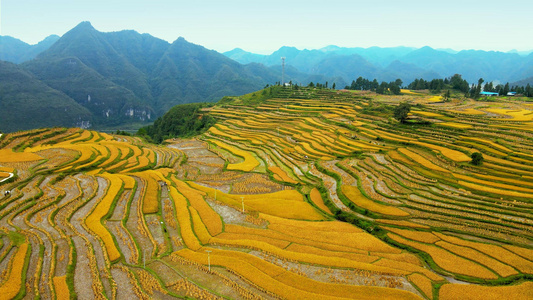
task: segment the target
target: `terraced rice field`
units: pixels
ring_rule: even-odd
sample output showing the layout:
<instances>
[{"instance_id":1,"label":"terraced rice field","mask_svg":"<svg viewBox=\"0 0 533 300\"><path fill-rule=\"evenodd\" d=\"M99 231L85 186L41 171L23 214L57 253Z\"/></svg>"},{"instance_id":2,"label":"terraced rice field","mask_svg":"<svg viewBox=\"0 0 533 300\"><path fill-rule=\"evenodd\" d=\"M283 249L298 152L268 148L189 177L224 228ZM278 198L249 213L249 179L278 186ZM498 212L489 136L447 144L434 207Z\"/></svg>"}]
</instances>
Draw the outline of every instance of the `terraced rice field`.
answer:
<instances>
[{"instance_id":1,"label":"terraced rice field","mask_svg":"<svg viewBox=\"0 0 533 300\"><path fill-rule=\"evenodd\" d=\"M167 146L148 145L138 138L110 135L89 130L55 128L3 134L0 141L0 298L163 299L173 298L224 299L480 299L527 299L533 297L533 137L528 106L517 101L498 105L466 102L436 103L437 98L405 92L403 96L370 98L366 95L325 90L285 89L274 98L248 105L240 97L228 104L215 106L210 112L219 122L197 139L169 141ZM414 113L438 123L426 126L399 125L384 114L371 113L377 102L392 105L404 100L422 103ZM468 163L472 152L481 152L486 159L480 167Z\"/></svg>"}]
</instances>

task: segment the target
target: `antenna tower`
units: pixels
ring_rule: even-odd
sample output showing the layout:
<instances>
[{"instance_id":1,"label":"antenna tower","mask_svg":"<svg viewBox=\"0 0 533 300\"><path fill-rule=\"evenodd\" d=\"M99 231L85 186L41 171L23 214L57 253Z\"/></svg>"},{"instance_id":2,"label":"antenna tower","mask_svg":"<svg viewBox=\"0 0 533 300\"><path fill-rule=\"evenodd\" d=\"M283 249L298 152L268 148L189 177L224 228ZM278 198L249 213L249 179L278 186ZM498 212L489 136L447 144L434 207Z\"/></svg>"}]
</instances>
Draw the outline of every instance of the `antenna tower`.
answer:
<instances>
[{"instance_id":1,"label":"antenna tower","mask_svg":"<svg viewBox=\"0 0 533 300\"><path fill-rule=\"evenodd\" d=\"M284 86L284 80L285 70L284 72L285 64L285 57L281 57L282 63L282 76L281 85Z\"/></svg>"}]
</instances>

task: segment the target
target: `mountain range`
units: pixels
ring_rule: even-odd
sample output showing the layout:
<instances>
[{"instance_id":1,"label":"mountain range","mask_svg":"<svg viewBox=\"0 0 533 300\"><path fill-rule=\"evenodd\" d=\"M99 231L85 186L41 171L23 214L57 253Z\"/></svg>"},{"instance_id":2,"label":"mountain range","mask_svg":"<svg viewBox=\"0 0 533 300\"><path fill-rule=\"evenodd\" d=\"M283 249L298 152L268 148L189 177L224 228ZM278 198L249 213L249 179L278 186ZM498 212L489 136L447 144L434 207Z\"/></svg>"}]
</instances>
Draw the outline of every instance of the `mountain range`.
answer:
<instances>
[{"instance_id":1,"label":"mountain range","mask_svg":"<svg viewBox=\"0 0 533 300\"><path fill-rule=\"evenodd\" d=\"M315 50L300 49L285 46L269 55L263 55L247 52L239 48L223 53L228 57L244 64L249 63L260 63L268 66L279 65L281 62L280 58L285 57L286 65L294 67L302 72L327 76L339 76L348 83L360 76L371 80L376 78L380 81L392 81L398 78L402 79L404 83L409 83L418 77L428 80L449 77L457 73L470 82L477 82L479 78L483 78L486 82L494 81L499 82L515 82L533 76L533 52L503 52L472 50L456 51L448 49L434 49L428 46L420 48L401 47L383 48L376 47L364 48L347 48L335 46L330 46Z\"/></svg>"},{"instance_id":2,"label":"mountain range","mask_svg":"<svg viewBox=\"0 0 533 300\"><path fill-rule=\"evenodd\" d=\"M0 60L5 61L16 63L21 63L30 60L34 58L40 53L46 50L54 44L60 37L56 35L51 35L46 38L42 41L34 45L30 45L18 39L8 36L0 36Z\"/></svg>"},{"instance_id":3,"label":"mountain range","mask_svg":"<svg viewBox=\"0 0 533 300\"><path fill-rule=\"evenodd\" d=\"M17 39L3 37L3 58L21 64L16 65L3 63L0 72L0 78L8 78L17 72L19 80L16 84L9 80L0 80L0 112L7 112L8 103L17 103L18 111L33 111L34 102L40 99L44 107L50 100L49 93L61 95L63 105L73 105L68 111L79 115L61 118L53 125L105 128L135 123L147 123L151 122L177 104L215 101L226 95L240 95L258 90L279 80L281 72L278 67L268 67L255 63L243 65L217 52L188 42L182 37L170 43L147 34L140 34L131 30L105 33L97 31L89 22L82 22L35 56L35 47L54 41L52 37L32 47L22 47ZM28 129L28 122L39 128L40 115L32 113L21 119L10 119L0 118L0 130L8 131ZM312 77L294 70L288 70L288 79L297 78L302 81L310 79L325 81L323 76ZM27 88L31 88L32 102L21 96L29 93ZM51 113L52 117L65 113L63 109ZM51 126L43 119L42 126ZM21 51L5 50L17 48ZM32 123L26 119L31 116Z\"/></svg>"},{"instance_id":4,"label":"mountain range","mask_svg":"<svg viewBox=\"0 0 533 300\"><path fill-rule=\"evenodd\" d=\"M266 85L281 81L281 57L286 57L285 80L305 85L311 82L335 82L339 89L360 76L381 81L390 81L400 78L406 84L417 78L429 79L448 77L458 73L470 82L476 82L481 77L488 81L533 83L533 53L510 53L479 51L456 51L445 49L399 47L389 48L347 48L331 46L315 50L302 50L292 47L282 47L270 55L260 55L236 49L222 54L179 38L172 43L130 30L115 32L99 32L88 22L82 22L62 36L50 36L35 45L29 45L15 38L0 36L0 60L5 61L0 63L0 115L0 131L13 131L48 126L69 126L90 127L98 129L131 127L137 128L153 121L177 104L215 101L227 95L240 95L261 89Z\"/></svg>"}]
</instances>

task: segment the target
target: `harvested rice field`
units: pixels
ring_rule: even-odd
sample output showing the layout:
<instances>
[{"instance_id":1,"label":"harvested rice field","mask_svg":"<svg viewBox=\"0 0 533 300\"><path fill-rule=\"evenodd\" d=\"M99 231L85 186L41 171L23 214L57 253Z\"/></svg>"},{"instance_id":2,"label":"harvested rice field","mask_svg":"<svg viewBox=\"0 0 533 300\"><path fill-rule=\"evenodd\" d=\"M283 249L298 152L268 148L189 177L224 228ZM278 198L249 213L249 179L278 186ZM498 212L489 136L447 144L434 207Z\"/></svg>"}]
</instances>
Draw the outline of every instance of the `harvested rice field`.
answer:
<instances>
[{"instance_id":1,"label":"harvested rice field","mask_svg":"<svg viewBox=\"0 0 533 300\"><path fill-rule=\"evenodd\" d=\"M215 126L195 138L167 140L165 145L150 144L137 137L121 136L74 128L41 129L0 135L0 299L89 299L439 299L528 299L533 297L533 143L531 104L515 100L503 103L454 100L444 103L441 97L402 89L402 95L390 97L322 89L278 87L273 97L250 102L250 95L227 100L206 112L218 120ZM411 114L420 124L400 124L385 107L393 107L403 100L417 106ZM481 152L485 160L479 165L471 164L471 154Z\"/></svg>"}]
</instances>

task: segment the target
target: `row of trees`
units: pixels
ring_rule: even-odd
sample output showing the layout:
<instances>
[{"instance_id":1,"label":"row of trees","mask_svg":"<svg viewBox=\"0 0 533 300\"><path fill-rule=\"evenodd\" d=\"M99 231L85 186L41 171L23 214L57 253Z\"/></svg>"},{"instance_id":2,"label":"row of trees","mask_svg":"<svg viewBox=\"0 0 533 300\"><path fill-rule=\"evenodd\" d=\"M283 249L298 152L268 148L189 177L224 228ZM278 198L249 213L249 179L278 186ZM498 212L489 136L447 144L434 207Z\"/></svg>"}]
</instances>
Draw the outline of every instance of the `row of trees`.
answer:
<instances>
[{"instance_id":1,"label":"row of trees","mask_svg":"<svg viewBox=\"0 0 533 300\"><path fill-rule=\"evenodd\" d=\"M477 84L470 85L466 80L462 78L460 74L456 74L449 78L439 79L435 79L428 81L422 78L416 79L405 87L411 90L429 90L439 94L442 90L451 89L459 91L472 98L479 98L482 91L498 93L500 95L507 95L510 91L528 97L533 97L533 88L528 84L525 86L510 86L509 82L504 85L500 84L496 85L492 82L487 83L483 85L484 81L482 77L479 79ZM356 90L362 90L373 91L380 94L400 94L400 89L403 83L399 78L393 82L385 83L387 82L378 83L377 79L371 80L361 77L356 80L353 80L350 86L346 86L345 89Z\"/></svg>"},{"instance_id":2,"label":"row of trees","mask_svg":"<svg viewBox=\"0 0 533 300\"><path fill-rule=\"evenodd\" d=\"M440 79L434 79L430 81L427 81L421 78L420 79L416 79L406 87L409 89L412 90L422 90L427 89L438 93L439 92L445 89L454 89L466 93L470 90L469 84L466 80L462 79L461 74L456 74L450 78Z\"/></svg>"},{"instance_id":3,"label":"row of trees","mask_svg":"<svg viewBox=\"0 0 533 300\"><path fill-rule=\"evenodd\" d=\"M472 85L469 91L470 97L476 99L480 97L482 91L488 92L497 93L501 96L505 96L510 92L514 92L517 94L523 95L527 97L533 97L533 90L528 83L526 87L520 86L514 86L510 87L509 82L504 85L500 84L494 86L493 82L489 82L483 85L485 79L480 78L477 85L473 84Z\"/></svg>"},{"instance_id":4,"label":"row of trees","mask_svg":"<svg viewBox=\"0 0 533 300\"><path fill-rule=\"evenodd\" d=\"M401 91L401 87L403 83L401 79L397 79L394 81L389 83L385 82L378 83L377 78L372 81L362 77L356 79L358 80L353 80L350 86L346 86L345 89L354 90L368 90L373 91L379 94L390 94L399 95Z\"/></svg>"},{"instance_id":5,"label":"row of trees","mask_svg":"<svg viewBox=\"0 0 533 300\"><path fill-rule=\"evenodd\" d=\"M308 85L308 87L315 88L313 87L320 88L326 88L327 90L328 86L328 82L326 80L325 84L322 84L317 82L316 85L312 82L311 81ZM331 89L335 89L336 88L336 84L334 82L331 87Z\"/></svg>"},{"instance_id":6,"label":"row of trees","mask_svg":"<svg viewBox=\"0 0 533 300\"><path fill-rule=\"evenodd\" d=\"M450 78L440 79L434 79L430 81L427 81L421 78L420 79L416 79L407 86L408 89L415 90L423 90L428 89L434 92L440 92L445 89L453 89L461 91L465 93L469 91L470 87L467 81L463 79L460 74L456 74ZM399 94L403 83L401 79L397 79L393 82L385 83L387 82L378 83L377 78L371 81L360 76L357 80L352 81L351 85L346 87L346 89L355 90L367 90L382 94Z\"/></svg>"},{"instance_id":7,"label":"row of trees","mask_svg":"<svg viewBox=\"0 0 533 300\"><path fill-rule=\"evenodd\" d=\"M487 82L483 87L483 91L490 92L494 92L499 94L500 95L507 95L507 93L512 92L516 92L517 94L521 94L527 97L533 97L533 90L530 85L531 84L527 84L526 87L520 86L511 86L508 82L504 85L500 84L498 84L494 86L493 82Z\"/></svg>"}]
</instances>

